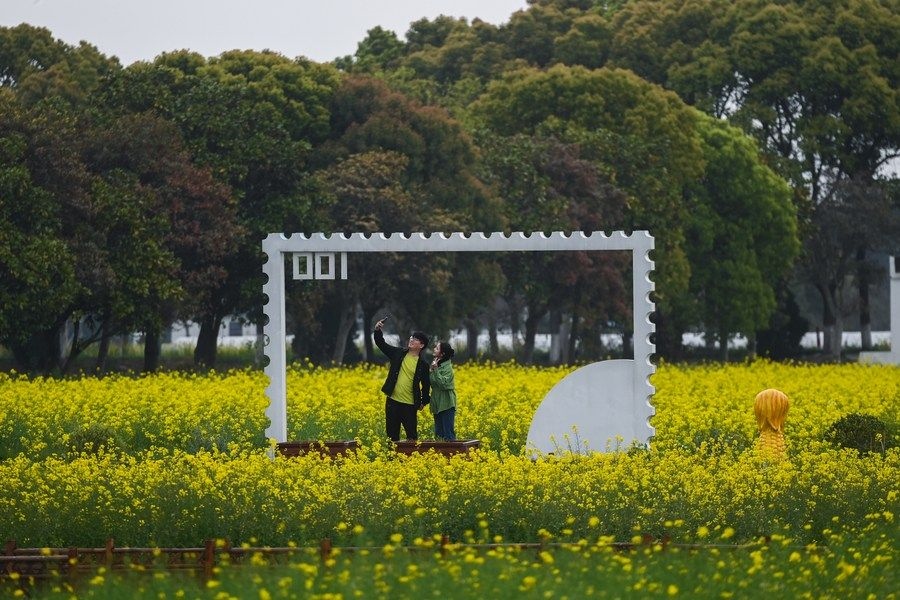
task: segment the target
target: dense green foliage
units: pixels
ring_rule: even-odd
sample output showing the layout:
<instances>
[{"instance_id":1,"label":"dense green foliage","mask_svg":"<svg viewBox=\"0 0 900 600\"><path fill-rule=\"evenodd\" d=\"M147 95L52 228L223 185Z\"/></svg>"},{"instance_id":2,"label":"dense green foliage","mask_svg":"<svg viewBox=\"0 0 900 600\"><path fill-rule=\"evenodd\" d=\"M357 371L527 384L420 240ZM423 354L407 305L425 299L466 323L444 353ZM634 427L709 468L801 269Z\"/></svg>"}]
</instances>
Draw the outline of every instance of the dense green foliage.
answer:
<instances>
[{"instance_id":1,"label":"dense green foliage","mask_svg":"<svg viewBox=\"0 0 900 600\"><path fill-rule=\"evenodd\" d=\"M181 318L202 324L195 360L215 364L215 337L224 316L236 314L259 323L261 302L260 240L268 232L570 230L649 229L656 237L657 346L664 356L678 356L683 330L698 329L721 342L736 334L787 337L796 326L787 285L793 272L819 289L830 350L839 350L843 291L853 284L863 299L878 271L868 261L872 253L898 251L897 187L885 167L899 154L897 0L838 0L828 3L703 0L651 1L534 0L501 25L444 16L415 21L403 35L374 26L353 54L322 65L269 52L231 51L212 58L181 50L124 67L87 44L72 47L27 24L0 28L0 232L0 343L13 350L22 368L49 373L96 340L103 346L117 332L138 330L147 334L146 368L157 365L160 329ZM628 337L627 262L616 256L465 258L382 257L393 275L385 279L379 261L360 260L352 283L294 287L289 312L298 351L321 362L348 359L357 315L367 324L377 310L390 309L400 323L442 335L465 326L474 355L478 331L504 326L524 336L528 361L539 322L565 332L563 360L592 359L603 354L600 334L611 327ZM73 344L57 341L69 322L84 326ZM868 323L867 302L861 302L861 323Z\"/></svg>"},{"instance_id":2,"label":"dense green foliage","mask_svg":"<svg viewBox=\"0 0 900 600\"><path fill-rule=\"evenodd\" d=\"M883 454L894 445L894 436L885 422L875 416L868 414L852 413L842 417L833 423L825 433L825 439L839 447L857 450L861 455L874 452Z\"/></svg>"}]
</instances>

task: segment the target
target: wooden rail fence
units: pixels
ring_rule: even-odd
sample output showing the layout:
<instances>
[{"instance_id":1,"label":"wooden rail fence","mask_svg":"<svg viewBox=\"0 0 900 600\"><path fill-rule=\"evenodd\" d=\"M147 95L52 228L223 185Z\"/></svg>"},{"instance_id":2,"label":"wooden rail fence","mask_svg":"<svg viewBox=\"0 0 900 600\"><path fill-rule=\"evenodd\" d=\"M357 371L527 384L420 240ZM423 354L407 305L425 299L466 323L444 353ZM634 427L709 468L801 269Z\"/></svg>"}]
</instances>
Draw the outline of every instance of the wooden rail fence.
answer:
<instances>
[{"instance_id":1,"label":"wooden rail fence","mask_svg":"<svg viewBox=\"0 0 900 600\"><path fill-rule=\"evenodd\" d=\"M211 578L217 565L242 565L250 556L262 556L274 564L289 557L304 554L326 562L337 549L341 552L378 551L383 546L333 546L331 539L322 539L319 546L261 547L233 546L226 540L207 539L201 547L116 547L113 539L108 539L103 547L19 548L14 540L6 540L0 560L0 581L11 578L34 581L58 577L76 579L79 575L94 574L100 566L110 570L181 570L194 573L205 579ZM768 537L761 539L760 543L738 544L707 544L673 543L668 536L659 539L645 534L639 542L608 542L604 546L626 551L642 546L659 545L664 549L669 547L701 550L713 548L735 550L756 548L771 541ZM461 548L484 550L500 548L514 548L539 552L546 549L579 547L575 542L486 543L452 543L447 535L442 535L437 550L443 555ZM414 545L397 548L409 551L435 551L435 546ZM816 546L796 546L806 551L818 551Z\"/></svg>"}]
</instances>

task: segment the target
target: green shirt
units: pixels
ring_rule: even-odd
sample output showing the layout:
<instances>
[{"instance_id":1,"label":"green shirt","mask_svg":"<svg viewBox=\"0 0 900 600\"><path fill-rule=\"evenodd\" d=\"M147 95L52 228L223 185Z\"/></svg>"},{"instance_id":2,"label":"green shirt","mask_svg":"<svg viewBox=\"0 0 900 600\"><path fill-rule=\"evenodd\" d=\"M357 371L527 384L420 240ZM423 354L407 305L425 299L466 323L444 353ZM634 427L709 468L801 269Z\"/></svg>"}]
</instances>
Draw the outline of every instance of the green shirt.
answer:
<instances>
[{"instance_id":1,"label":"green shirt","mask_svg":"<svg viewBox=\"0 0 900 600\"><path fill-rule=\"evenodd\" d=\"M435 370L430 375L432 390L430 409L433 415L448 409L456 407L457 401L452 365L450 360L446 360Z\"/></svg>"},{"instance_id":2,"label":"green shirt","mask_svg":"<svg viewBox=\"0 0 900 600\"><path fill-rule=\"evenodd\" d=\"M396 401L407 404L414 404L414 399L412 389L416 368L419 358L407 353L403 360L396 384L390 397Z\"/></svg>"}]
</instances>

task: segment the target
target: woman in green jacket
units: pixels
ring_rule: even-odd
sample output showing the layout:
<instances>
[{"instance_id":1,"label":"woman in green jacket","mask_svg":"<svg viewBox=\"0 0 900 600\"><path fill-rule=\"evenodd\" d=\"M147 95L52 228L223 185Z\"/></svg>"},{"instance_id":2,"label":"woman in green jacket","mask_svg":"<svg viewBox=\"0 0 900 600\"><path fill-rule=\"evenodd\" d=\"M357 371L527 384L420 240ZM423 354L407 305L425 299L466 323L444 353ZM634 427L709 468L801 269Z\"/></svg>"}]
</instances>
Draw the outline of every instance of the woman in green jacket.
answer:
<instances>
[{"instance_id":1,"label":"woman in green jacket","mask_svg":"<svg viewBox=\"0 0 900 600\"><path fill-rule=\"evenodd\" d=\"M433 351L433 360L430 367L431 393L430 409L434 417L436 438L449 441L455 440L455 415L457 402L452 364L451 360L455 352L448 342L438 340Z\"/></svg>"}]
</instances>

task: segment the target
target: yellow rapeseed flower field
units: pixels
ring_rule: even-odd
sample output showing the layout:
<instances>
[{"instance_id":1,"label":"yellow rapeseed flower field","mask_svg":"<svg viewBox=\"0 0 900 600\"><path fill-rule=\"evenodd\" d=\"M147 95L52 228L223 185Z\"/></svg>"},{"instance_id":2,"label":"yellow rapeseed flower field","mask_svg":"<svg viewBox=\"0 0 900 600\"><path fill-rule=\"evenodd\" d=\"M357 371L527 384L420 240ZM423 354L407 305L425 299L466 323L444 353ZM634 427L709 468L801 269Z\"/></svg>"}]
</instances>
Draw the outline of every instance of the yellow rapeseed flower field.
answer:
<instances>
[{"instance_id":1,"label":"yellow rapeseed flower field","mask_svg":"<svg viewBox=\"0 0 900 600\"><path fill-rule=\"evenodd\" d=\"M266 377L261 372L237 371L205 375L169 373L140 377L115 376L61 380L0 375L0 458L24 454L32 458L64 453L86 444L133 452L156 448L186 450L226 450L231 444L247 448L264 446ZM894 422L900 405L900 369L892 366L834 365L791 365L760 361L748 365L664 366L653 376L656 436L652 443L656 449L697 449L701 443L750 447L757 433L752 407L755 395L765 388L777 388L789 395L791 406L785 430L789 450L820 440L827 427L843 415L860 412ZM294 367L288 371L288 439L356 439L367 445L383 440L383 367L368 365L341 369ZM521 454L533 413L548 390L573 369L487 364L456 367L459 402L457 421L458 437L480 439L485 447L496 451ZM427 413L423 413L421 430L427 435L431 425Z\"/></svg>"},{"instance_id":2,"label":"yellow rapeseed flower field","mask_svg":"<svg viewBox=\"0 0 900 600\"><path fill-rule=\"evenodd\" d=\"M899 449L867 455L831 446L822 439L829 425L844 415L860 411L894 424L900 403L900 370L895 367L783 365L761 361L746 365L662 366L654 377L657 434L650 447L608 454L530 458L523 447L531 417L546 392L572 369L489 364L457 366L460 437L481 439L483 448L471 456L448 459L432 454L399 456L385 443L383 433L382 367L366 366L338 369L292 367L288 379L290 439L358 439L362 450L346 458L332 461L315 456L270 459L266 453L265 376L248 371L206 375L164 374L136 378L120 376L59 380L0 375L0 534L25 546L101 545L110 536L121 545L197 545L205 538L227 538L236 544L313 544L327 536L339 544L373 543L379 546L445 534L458 541L596 541L602 536L621 541L648 536L733 544L781 534L803 544L825 540L836 532L858 532L873 528L878 535L896 534L900 471ZM755 394L765 388L781 388L792 400L786 424L787 459L770 460L753 452L756 424L752 407Z\"/></svg>"}]
</instances>

